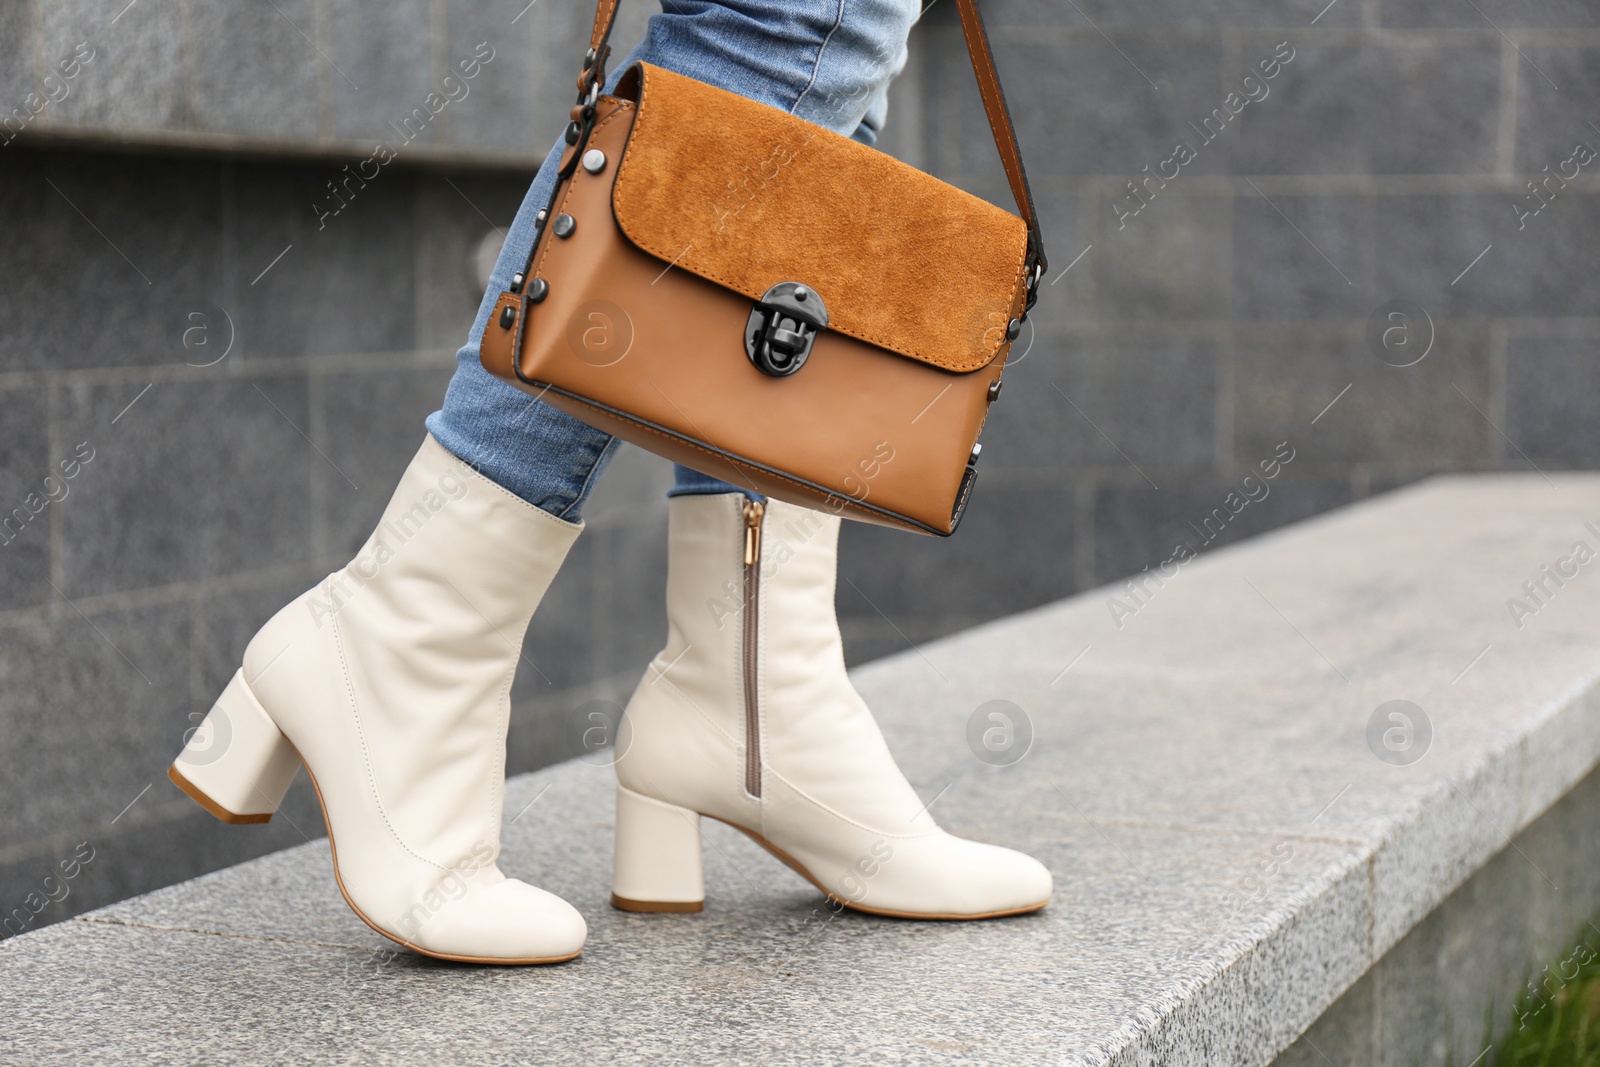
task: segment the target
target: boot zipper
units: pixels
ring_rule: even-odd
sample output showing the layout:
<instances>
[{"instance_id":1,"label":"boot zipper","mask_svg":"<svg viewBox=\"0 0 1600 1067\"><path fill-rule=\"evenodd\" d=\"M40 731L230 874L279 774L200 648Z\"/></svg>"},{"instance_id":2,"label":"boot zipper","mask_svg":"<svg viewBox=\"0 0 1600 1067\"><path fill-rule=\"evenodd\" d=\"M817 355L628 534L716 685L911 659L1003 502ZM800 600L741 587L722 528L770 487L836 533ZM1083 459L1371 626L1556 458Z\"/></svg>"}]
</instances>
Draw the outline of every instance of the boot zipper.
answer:
<instances>
[{"instance_id":1,"label":"boot zipper","mask_svg":"<svg viewBox=\"0 0 1600 1067\"><path fill-rule=\"evenodd\" d=\"M744 597L742 646L746 748L745 787L747 793L755 797L761 797L761 748L759 710L758 665L760 554L764 503L756 501L746 501L743 514L745 532L743 562Z\"/></svg>"}]
</instances>

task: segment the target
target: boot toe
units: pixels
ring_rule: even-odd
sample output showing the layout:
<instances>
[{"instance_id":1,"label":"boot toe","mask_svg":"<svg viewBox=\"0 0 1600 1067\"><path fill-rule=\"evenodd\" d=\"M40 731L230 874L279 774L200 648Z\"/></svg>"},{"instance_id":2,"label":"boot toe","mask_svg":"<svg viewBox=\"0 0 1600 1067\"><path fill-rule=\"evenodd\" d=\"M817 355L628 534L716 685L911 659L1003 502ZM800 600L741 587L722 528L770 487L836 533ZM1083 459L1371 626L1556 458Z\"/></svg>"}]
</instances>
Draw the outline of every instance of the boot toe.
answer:
<instances>
[{"instance_id":1,"label":"boot toe","mask_svg":"<svg viewBox=\"0 0 1600 1067\"><path fill-rule=\"evenodd\" d=\"M939 833L897 844L895 856L882 865L887 876L875 894L871 887L859 903L866 908L909 917L964 919L1017 914L1042 908L1049 900L1053 887L1052 875L1040 862L1022 852Z\"/></svg>"},{"instance_id":2,"label":"boot toe","mask_svg":"<svg viewBox=\"0 0 1600 1067\"><path fill-rule=\"evenodd\" d=\"M1043 907L1050 899L1053 889L1053 879L1048 869L1032 856L1012 849L990 845L978 845L981 852L977 858L983 882L982 896L991 904L990 911L1012 911Z\"/></svg>"},{"instance_id":3,"label":"boot toe","mask_svg":"<svg viewBox=\"0 0 1600 1067\"><path fill-rule=\"evenodd\" d=\"M562 898L526 883L505 878L491 885L476 886L459 900L449 902L411 941L416 947L430 954L479 962L524 963L559 962L579 955L588 931L582 915Z\"/></svg>"}]
</instances>

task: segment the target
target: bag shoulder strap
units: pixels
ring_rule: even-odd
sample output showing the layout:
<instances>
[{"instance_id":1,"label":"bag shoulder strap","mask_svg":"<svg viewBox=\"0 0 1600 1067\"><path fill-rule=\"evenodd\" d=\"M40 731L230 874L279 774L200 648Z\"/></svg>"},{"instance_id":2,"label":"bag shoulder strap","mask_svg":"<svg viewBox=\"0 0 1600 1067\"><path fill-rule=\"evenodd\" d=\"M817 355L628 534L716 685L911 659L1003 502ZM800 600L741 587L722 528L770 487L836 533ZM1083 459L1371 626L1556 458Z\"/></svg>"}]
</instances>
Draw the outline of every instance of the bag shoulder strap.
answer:
<instances>
[{"instance_id":1,"label":"bag shoulder strap","mask_svg":"<svg viewBox=\"0 0 1600 1067\"><path fill-rule=\"evenodd\" d=\"M976 78L986 116L1019 212L1028 229L1030 250L1033 266L1029 279L1029 307L1034 302L1038 281L1047 266L1035 208L1011 117L997 73L989 41L975 0L956 0L965 44ZM598 0L589 50L585 58L584 70L578 81L580 105L585 97L591 97L604 77L604 65L610 50L608 42L620 0Z\"/></svg>"}]
</instances>

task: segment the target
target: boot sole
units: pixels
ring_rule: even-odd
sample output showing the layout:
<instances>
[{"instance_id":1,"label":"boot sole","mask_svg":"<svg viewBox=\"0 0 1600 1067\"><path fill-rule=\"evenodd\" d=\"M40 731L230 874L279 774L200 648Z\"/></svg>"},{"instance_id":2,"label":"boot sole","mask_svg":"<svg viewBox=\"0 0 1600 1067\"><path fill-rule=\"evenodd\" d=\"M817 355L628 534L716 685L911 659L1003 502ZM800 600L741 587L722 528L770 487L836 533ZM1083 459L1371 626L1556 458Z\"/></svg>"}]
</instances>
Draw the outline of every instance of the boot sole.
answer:
<instances>
[{"instance_id":1,"label":"boot sole","mask_svg":"<svg viewBox=\"0 0 1600 1067\"><path fill-rule=\"evenodd\" d=\"M263 824L271 821L272 813L238 814L229 811L219 805L181 774L175 764L170 766L167 773L170 780L191 799L220 821L232 825Z\"/></svg>"},{"instance_id":2,"label":"boot sole","mask_svg":"<svg viewBox=\"0 0 1600 1067\"><path fill-rule=\"evenodd\" d=\"M899 919L934 921L971 921L1030 914L1047 907L1048 900L1016 908L969 914L912 912L872 907L843 899L830 892L800 863L782 849L750 829L714 816L705 815L744 834L817 888L831 902L860 913ZM696 913L703 911L703 901L683 902L657 902L633 900L611 893L611 905L621 911L647 914L666 913Z\"/></svg>"},{"instance_id":3,"label":"boot sole","mask_svg":"<svg viewBox=\"0 0 1600 1067\"><path fill-rule=\"evenodd\" d=\"M441 953L421 947L385 931L364 914L345 890L337 863L337 848L321 792L314 773L296 748L295 752L316 792L328 834L336 883L343 898L354 914L375 932L419 955L447 961L483 965L514 966L547 965L567 962L580 957L582 950L562 956L513 958L481 957ZM187 780L173 764L168 771L168 776L181 790L209 813L224 823L234 825L266 823L272 814L236 814L223 809Z\"/></svg>"},{"instance_id":4,"label":"boot sole","mask_svg":"<svg viewBox=\"0 0 1600 1067\"><path fill-rule=\"evenodd\" d=\"M611 905L618 910L629 912L653 914L658 913L697 913L703 911L704 901L677 902L673 901L641 901L620 896L614 892L610 896Z\"/></svg>"}]
</instances>

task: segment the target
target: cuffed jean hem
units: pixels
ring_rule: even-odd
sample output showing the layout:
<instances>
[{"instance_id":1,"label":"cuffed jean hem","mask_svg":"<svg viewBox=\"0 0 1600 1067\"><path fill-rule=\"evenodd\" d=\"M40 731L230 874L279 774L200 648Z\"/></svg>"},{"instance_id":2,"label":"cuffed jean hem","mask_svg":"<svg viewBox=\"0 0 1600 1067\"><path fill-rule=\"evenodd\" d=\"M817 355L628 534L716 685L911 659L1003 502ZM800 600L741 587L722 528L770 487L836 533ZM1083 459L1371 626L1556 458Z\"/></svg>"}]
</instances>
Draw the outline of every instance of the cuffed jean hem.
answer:
<instances>
[{"instance_id":1,"label":"cuffed jean hem","mask_svg":"<svg viewBox=\"0 0 1600 1067\"><path fill-rule=\"evenodd\" d=\"M736 492L744 494L749 500L762 501L766 498L748 487L739 487L680 465L675 465L675 485L668 491L667 496L723 494Z\"/></svg>"}]
</instances>

